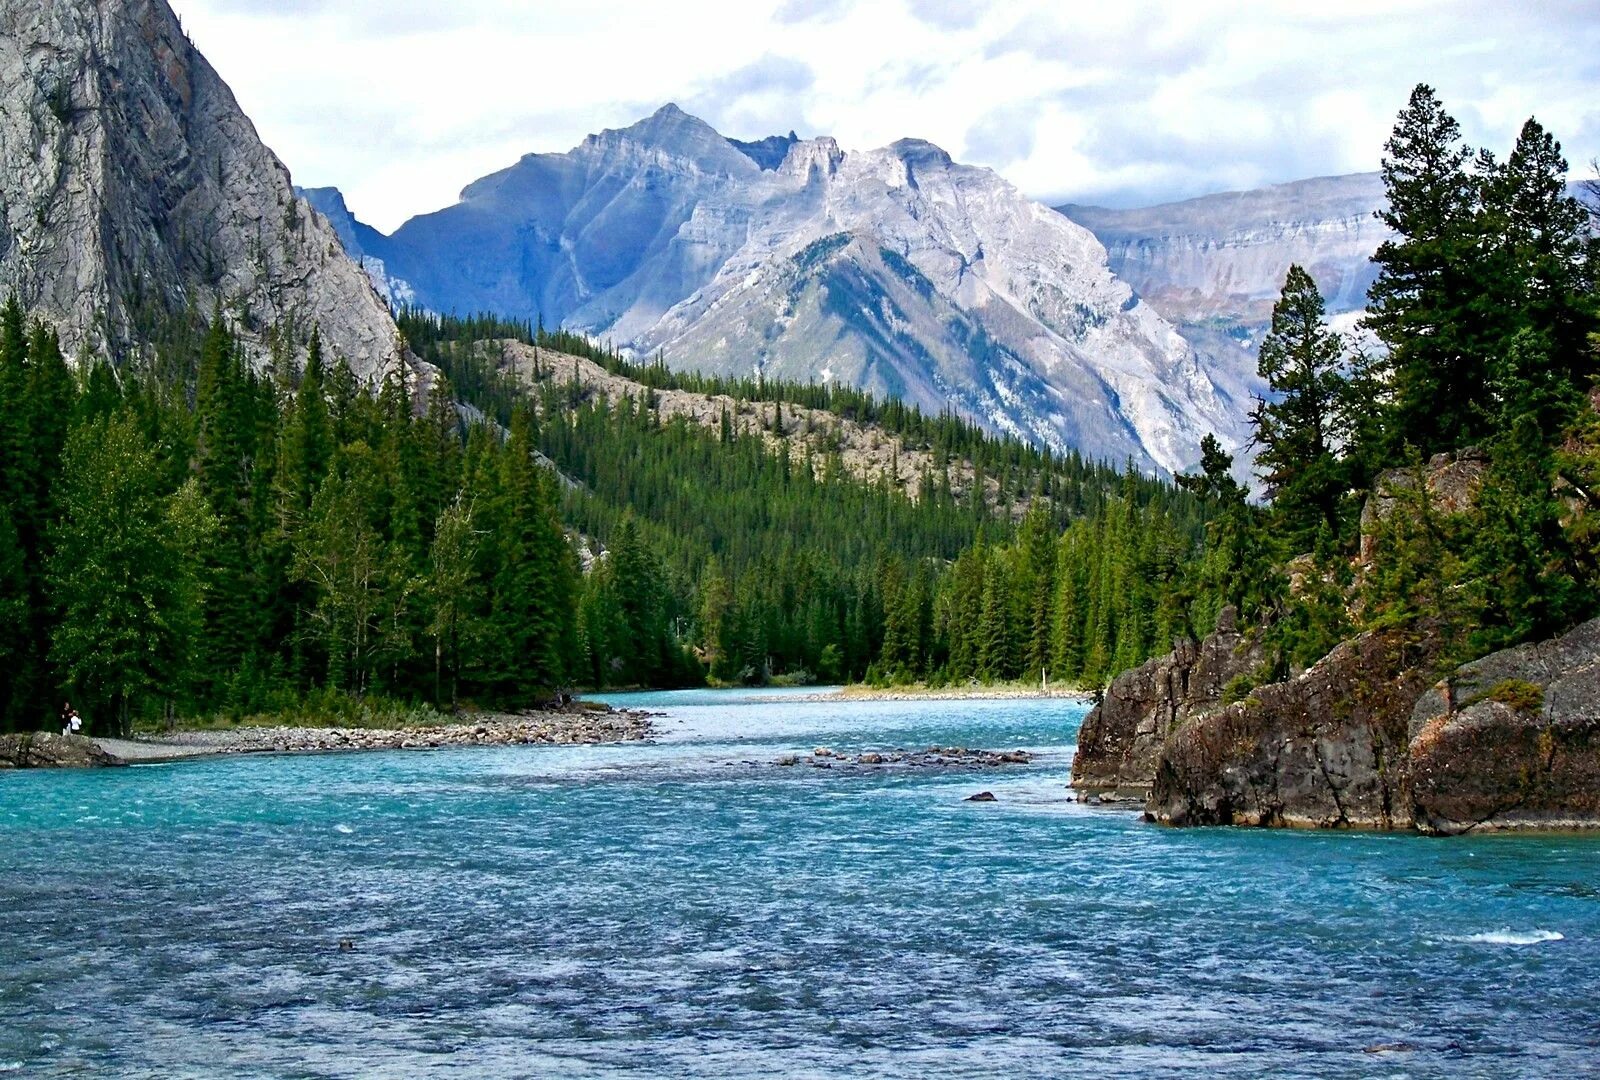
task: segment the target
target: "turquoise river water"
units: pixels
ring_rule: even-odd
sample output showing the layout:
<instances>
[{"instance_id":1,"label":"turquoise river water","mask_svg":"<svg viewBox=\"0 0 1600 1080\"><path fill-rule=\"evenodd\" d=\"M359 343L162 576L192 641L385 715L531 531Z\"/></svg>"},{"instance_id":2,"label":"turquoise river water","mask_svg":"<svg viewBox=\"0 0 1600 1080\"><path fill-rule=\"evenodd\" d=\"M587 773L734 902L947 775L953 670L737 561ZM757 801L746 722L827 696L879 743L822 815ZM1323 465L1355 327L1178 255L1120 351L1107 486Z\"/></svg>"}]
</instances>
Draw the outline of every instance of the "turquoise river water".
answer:
<instances>
[{"instance_id":1,"label":"turquoise river water","mask_svg":"<svg viewBox=\"0 0 1600 1080\"><path fill-rule=\"evenodd\" d=\"M894 703L804 701L783 694L689 693L618 697L665 712L655 743L233 758L103 771L0 774L0 1070L31 1076L886 1076L1600 1076L1600 837L1427 837L1160 828L1131 813L1072 804L1065 787L1082 706L1063 701ZM772 763L785 753L936 745L1037 750L1034 764L987 772L782 768ZM963 801L983 789L995 803Z\"/></svg>"}]
</instances>

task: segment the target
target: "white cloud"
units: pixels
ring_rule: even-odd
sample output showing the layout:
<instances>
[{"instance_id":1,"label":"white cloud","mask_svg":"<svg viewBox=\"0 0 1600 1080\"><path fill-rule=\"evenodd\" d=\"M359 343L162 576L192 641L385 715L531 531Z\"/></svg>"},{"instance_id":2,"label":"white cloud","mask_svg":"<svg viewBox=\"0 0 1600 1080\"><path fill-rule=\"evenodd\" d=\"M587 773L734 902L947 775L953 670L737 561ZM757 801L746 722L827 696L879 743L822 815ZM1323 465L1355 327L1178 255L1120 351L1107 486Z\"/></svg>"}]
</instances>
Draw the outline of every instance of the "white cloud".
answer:
<instances>
[{"instance_id":1,"label":"white cloud","mask_svg":"<svg viewBox=\"0 0 1600 1080\"><path fill-rule=\"evenodd\" d=\"M174 0L185 24L301 184L342 186L357 214L383 228L453 201L463 185L532 151L565 151L595 129L625 125L675 99L733 137L832 133L847 147L878 146L907 135L933 140L963 160L993 166L1038 198L1136 202L1325 173L1375 169L1383 139L1414 82L1433 82L1472 140L1503 153L1530 112L1564 139L1569 159L1581 166L1600 153L1600 11L1584 2L1515 3L1480 0L1351 0L1310 13L1299 3L1125 0L1119 4L979 3L969 0L782 0L657 4L621 0L454 0Z\"/></svg>"}]
</instances>

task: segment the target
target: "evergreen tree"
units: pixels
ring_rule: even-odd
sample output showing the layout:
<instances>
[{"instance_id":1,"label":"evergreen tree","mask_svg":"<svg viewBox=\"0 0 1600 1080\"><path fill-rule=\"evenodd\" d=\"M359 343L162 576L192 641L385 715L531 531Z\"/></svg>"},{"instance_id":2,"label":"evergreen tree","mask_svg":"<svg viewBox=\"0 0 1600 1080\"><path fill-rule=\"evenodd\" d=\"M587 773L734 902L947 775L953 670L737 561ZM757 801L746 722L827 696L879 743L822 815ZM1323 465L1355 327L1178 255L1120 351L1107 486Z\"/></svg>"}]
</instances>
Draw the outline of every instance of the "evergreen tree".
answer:
<instances>
[{"instance_id":1,"label":"evergreen tree","mask_svg":"<svg viewBox=\"0 0 1600 1080\"><path fill-rule=\"evenodd\" d=\"M1308 549L1320 528L1337 537L1340 532L1339 503L1346 485L1334 450L1350 428L1345 418L1351 407L1348 383L1340 369L1342 348L1338 337L1324 325L1324 303L1312 278L1299 265L1292 265L1272 314L1271 327L1260 347L1257 370L1277 399L1259 399L1253 411L1254 438L1260 449L1256 460L1284 540L1296 552Z\"/></svg>"},{"instance_id":2,"label":"evergreen tree","mask_svg":"<svg viewBox=\"0 0 1600 1080\"><path fill-rule=\"evenodd\" d=\"M475 527L473 504L459 496L439 515L430 551L431 574L428 583L429 634L434 640L433 700L437 703L444 703L442 676L447 666L450 678L449 704L452 710L458 706L462 648L478 640L470 621L480 606L475 566L480 540Z\"/></svg>"},{"instance_id":3,"label":"evergreen tree","mask_svg":"<svg viewBox=\"0 0 1600 1080\"><path fill-rule=\"evenodd\" d=\"M1459 124L1447 113L1431 87L1418 84L1385 147L1382 170L1388 205L1377 216L1398 235L1382 243L1374 257L1380 271L1370 290L1366 323L1388 348L1393 417L1387 429L1392 448L1411 444L1425 455L1469 443L1481 430L1472 404L1480 399L1486 376L1477 238L1474 217L1476 186L1466 167L1472 153L1461 143Z\"/></svg>"},{"instance_id":4,"label":"evergreen tree","mask_svg":"<svg viewBox=\"0 0 1600 1080\"><path fill-rule=\"evenodd\" d=\"M47 570L52 602L62 615L51 641L51 658L78 699L102 715L87 714L93 728L127 734L135 705L180 678L189 660L186 647L197 619L198 588L194 563L186 550L203 515L192 496L175 503L162 493L161 463L127 416L96 421L73 432L65 453L61 498L62 516L52 529L53 549Z\"/></svg>"}]
</instances>

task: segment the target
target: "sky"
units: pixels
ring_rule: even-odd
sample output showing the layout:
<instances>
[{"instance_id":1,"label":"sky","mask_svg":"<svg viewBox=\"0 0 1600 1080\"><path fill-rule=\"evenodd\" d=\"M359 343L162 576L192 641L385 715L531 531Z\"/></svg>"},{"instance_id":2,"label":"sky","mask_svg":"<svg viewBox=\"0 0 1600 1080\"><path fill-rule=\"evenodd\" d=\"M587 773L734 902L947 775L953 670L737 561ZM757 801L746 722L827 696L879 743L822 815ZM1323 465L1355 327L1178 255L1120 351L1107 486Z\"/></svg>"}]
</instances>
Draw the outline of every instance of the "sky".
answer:
<instances>
[{"instance_id":1,"label":"sky","mask_svg":"<svg viewBox=\"0 0 1600 1080\"><path fill-rule=\"evenodd\" d=\"M1533 114L1561 139L1578 179L1600 153L1600 6L1593 0L1325 0L1317 5L1240 0L1013 0L988 4L966 0L531 0L171 0L188 30L301 186L340 186L358 217L388 232L410 216L454 203L461 187L532 152L564 152L592 131L629 125L671 100L733 138L832 134L846 150L878 147L905 136L929 139L963 162L991 167L1036 199L1134 206L1306 177L1375 170L1394 117L1417 82L1433 84L1471 143L1505 155L1524 119Z\"/></svg>"}]
</instances>

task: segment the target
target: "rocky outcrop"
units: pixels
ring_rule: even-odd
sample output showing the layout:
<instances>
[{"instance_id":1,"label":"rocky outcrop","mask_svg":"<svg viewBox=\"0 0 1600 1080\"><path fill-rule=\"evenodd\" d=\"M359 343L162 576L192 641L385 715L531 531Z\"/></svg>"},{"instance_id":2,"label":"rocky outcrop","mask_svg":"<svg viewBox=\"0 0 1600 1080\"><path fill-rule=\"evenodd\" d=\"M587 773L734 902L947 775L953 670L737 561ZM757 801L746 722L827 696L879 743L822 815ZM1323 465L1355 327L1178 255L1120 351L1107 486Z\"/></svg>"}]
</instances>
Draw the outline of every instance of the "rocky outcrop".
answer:
<instances>
[{"instance_id":1,"label":"rocky outcrop","mask_svg":"<svg viewBox=\"0 0 1600 1080\"><path fill-rule=\"evenodd\" d=\"M64 735L46 732L0 735L0 769L23 768L61 768L121 765L121 761L100 748L92 739L79 735Z\"/></svg>"},{"instance_id":2,"label":"rocky outcrop","mask_svg":"<svg viewBox=\"0 0 1600 1080\"><path fill-rule=\"evenodd\" d=\"M1412 707L1433 681L1433 639L1425 633L1394 629L1366 633L1344 643L1297 678L1258 688L1245 700L1194 718L1173 731L1160 750L1147 812L1157 821L1175 825L1252 825L1308 827L1408 828L1412 823L1408 752Z\"/></svg>"},{"instance_id":3,"label":"rocky outcrop","mask_svg":"<svg viewBox=\"0 0 1600 1080\"><path fill-rule=\"evenodd\" d=\"M397 362L396 326L362 270L345 255L329 223L293 194L287 169L262 143L226 85L193 46L164 0L0 0L0 294L15 291L26 308L57 326L69 356L83 349L125 357L174 316L209 316L218 302L254 357L265 357L269 330L303 340L317 324L329 353L345 356L358 375L370 380Z\"/></svg>"},{"instance_id":4,"label":"rocky outcrop","mask_svg":"<svg viewBox=\"0 0 1600 1080\"><path fill-rule=\"evenodd\" d=\"M1103 798L1143 800L1149 796L1162 746L1171 733L1192 718L1219 707L1228 684L1239 677L1255 675L1265 658L1256 638L1239 633L1235 610L1226 607L1219 617L1217 630L1200 642L1180 641L1174 651L1118 676L1080 727L1071 781L1074 790Z\"/></svg>"},{"instance_id":5,"label":"rocky outcrop","mask_svg":"<svg viewBox=\"0 0 1600 1080\"><path fill-rule=\"evenodd\" d=\"M1429 504L1434 512L1445 515L1463 513L1475 507L1489 465L1487 454L1476 448L1470 447L1455 452L1433 455L1419 474L1415 469L1394 469L1383 472L1374 480L1372 494L1365 500L1360 520L1360 566L1369 566L1376 552L1377 536L1381 523L1391 516L1404 494L1415 490L1420 480L1425 488Z\"/></svg>"},{"instance_id":6,"label":"rocky outcrop","mask_svg":"<svg viewBox=\"0 0 1600 1080\"><path fill-rule=\"evenodd\" d=\"M1422 696L1410 717L1411 782L1418 827L1441 834L1490 829L1600 827L1600 620L1593 620L1556 639L1500 651L1464 666Z\"/></svg>"},{"instance_id":7,"label":"rocky outcrop","mask_svg":"<svg viewBox=\"0 0 1600 1080\"><path fill-rule=\"evenodd\" d=\"M1152 772L1145 812L1152 820L1177 826L1236 825L1324 828L1412 829L1437 835L1489 830L1600 828L1600 624L1597 618L1558 638L1494 653L1439 678L1437 637L1422 626L1361 633L1295 678L1259 687L1240 702L1200 709L1180 688L1188 654L1183 648L1114 683L1104 704L1086 721L1072 782L1079 791L1131 793L1141 768Z\"/></svg>"}]
</instances>

